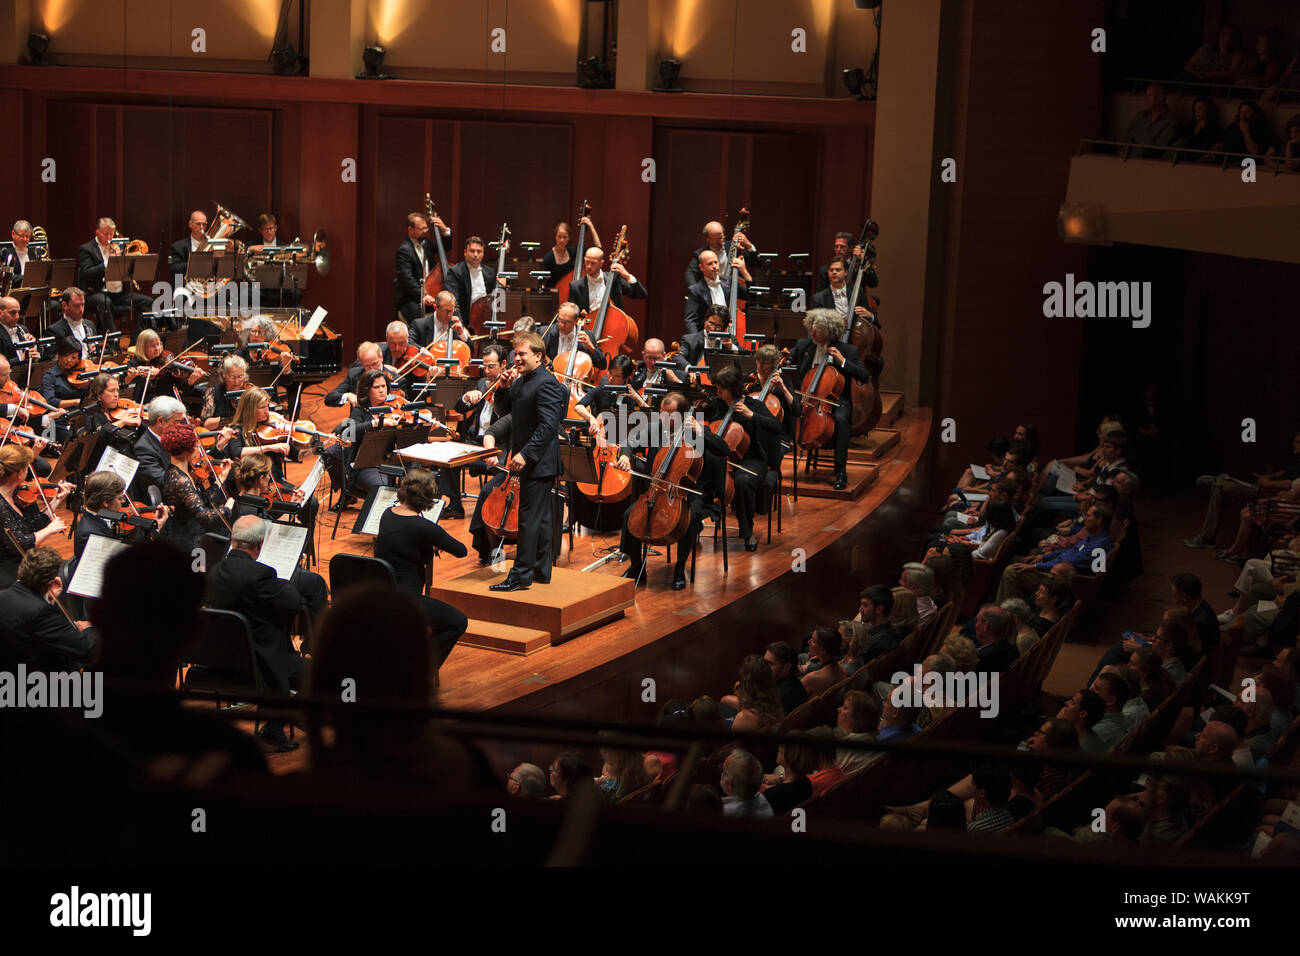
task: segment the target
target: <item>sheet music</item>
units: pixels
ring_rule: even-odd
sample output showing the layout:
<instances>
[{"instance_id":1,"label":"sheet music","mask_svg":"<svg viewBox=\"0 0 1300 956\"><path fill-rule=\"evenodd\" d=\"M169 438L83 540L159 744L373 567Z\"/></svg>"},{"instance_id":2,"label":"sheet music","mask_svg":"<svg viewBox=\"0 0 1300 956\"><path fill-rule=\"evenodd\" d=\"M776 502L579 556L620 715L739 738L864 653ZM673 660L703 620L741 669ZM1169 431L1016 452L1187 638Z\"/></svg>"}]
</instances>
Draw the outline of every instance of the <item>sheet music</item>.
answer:
<instances>
[{"instance_id":1,"label":"sheet music","mask_svg":"<svg viewBox=\"0 0 1300 956\"><path fill-rule=\"evenodd\" d=\"M440 498L430 509L422 513L422 516L431 522L437 524L446 504L444 500Z\"/></svg>"},{"instance_id":2,"label":"sheet music","mask_svg":"<svg viewBox=\"0 0 1300 956\"><path fill-rule=\"evenodd\" d=\"M404 448L397 449L395 453L400 456L439 466L446 466L456 459L482 452L484 446L452 441L409 445Z\"/></svg>"},{"instance_id":3,"label":"sheet music","mask_svg":"<svg viewBox=\"0 0 1300 956\"><path fill-rule=\"evenodd\" d=\"M391 486L385 486L377 489L374 501L365 523L359 532L363 534L374 535L378 533L379 523L384 513L397 502L397 489Z\"/></svg>"},{"instance_id":4,"label":"sheet music","mask_svg":"<svg viewBox=\"0 0 1300 956\"><path fill-rule=\"evenodd\" d=\"M89 598L97 598L101 595L103 572L106 564L119 552L127 548L126 544L116 539L100 535L91 535L88 539L68 588L70 593Z\"/></svg>"},{"instance_id":5,"label":"sheet music","mask_svg":"<svg viewBox=\"0 0 1300 956\"><path fill-rule=\"evenodd\" d=\"M987 493L981 493L966 491L964 491L963 494L967 501L973 505L986 501L989 496Z\"/></svg>"},{"instance_id":6,"label":"sheet music","mask_svg":"<svg viewBox=\"0 0 1300 956\"><path fill-rule=\"evenodd\" d=\"M312 497L319 483L321 477L325 469L325 458L323 455L318 457L316 462L311 471L299 488L303 492L304 500L308 499Z\"/></svg>"},{"instance_id":7,"label":"sheet music","mask_svg":"<svg viewBox=\"0 0 1300 956\"><path fill-rule=\"evenodd\" d=\"M301 335L301 340L308 340L312 338L315 333L323 323L328 312L323 308L318 306L313 313L307 324L302 330Z\"/></svg>"},{"instance_id":8,"label":"sheet music","mask_svg":"<svg viewBox=\"0 0 1300 956\"><path fill-rule=\"evenodd\" d=\"M257 561L275 570L278 577L283 580L289 580L298 564L309 529L305 526L275 522L271 521Z\"/></svg>"},{"instance_id":9,"label":"sheet music","mask_svg":"<svg viewBox=\"0 0 1300 956\"><path fill-rule=\"evenodd\" d=\"M970 466L970 470L973 478L977 480L984 481L988 480L990 476L987 470L982 466L972 463Z\"/></svg>"},{"instance_id":10,"label":"sheet music","mask_svg":"<svg viewBox=\"0 0 1300 956\"><path fill-rule=\"evenodd\" d=\"M121 477L128 488L131 486L134 476L140 466L138 461L107 446L94 472L109 471Z\"/></svg>"},{"instance_id":11,"label":"sheet music","mask_svg":"<svg viewBox=\"0 0 1300 956\"><path fill-rule=\"evenodd\" d=\"M1074 494L1077 488L1076 475L1073 469L1063 464L1059 461L1054 461L1051 466L1050 471L1057 478L1057 492L1064 494Z\"/></svg>"}]
</instances>

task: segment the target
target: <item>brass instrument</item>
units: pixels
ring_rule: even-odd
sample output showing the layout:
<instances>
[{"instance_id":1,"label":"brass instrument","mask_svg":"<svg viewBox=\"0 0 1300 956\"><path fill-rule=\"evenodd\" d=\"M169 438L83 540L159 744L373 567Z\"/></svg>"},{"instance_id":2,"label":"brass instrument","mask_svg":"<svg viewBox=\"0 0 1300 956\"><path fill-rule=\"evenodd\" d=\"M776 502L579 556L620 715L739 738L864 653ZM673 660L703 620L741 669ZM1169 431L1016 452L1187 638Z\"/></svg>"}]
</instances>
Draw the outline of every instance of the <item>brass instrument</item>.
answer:
<instances>
[{"instance_id":1,"label":"brass instrument","mask_svg":"<svg viewBox=\"0 0 1300 956\"><path fill-rule=\"evenodd\" d=\"M195 251L200 252L206 251L212 242L231 238L237 232L252 228L241 217L214 201L217 209L203 240ZM187 275L186 288L197 298L210 298L231 281L230 279L203 279L189 280ZM233 244L235 253L243 252L243 243L236 240Z\"/></svg>"},{"instance_id":2,"label":"brass instrument","mask_svg":"<svg viewBox=\"0 0 1300 956\"><path fill-rule=\"evenodd\" d=\"M28 246L29 260L38 261L46 261L52 259L49 249L49 244L47 232L43 226L35 226L32 231L32 237Z\"/></svg>"},{"instance_id":3,"label":"brass instrument","mask_svg":"<svg viewBox=\"0 0 1300 956\"><path fill-rule=\"evenodd\" d=\"M330 268L330 257L325 229L317 229L313 235L310 245L301 252L281 252L270 254L262 252L257 252L247 255L245 261L245 275L248 281L255 281L257 269L270 264L282 262L309 263L313 265L320 276L327 276ZM302 246L302 240L296 236L289 246Z\"/></svg>"}]
</instances>

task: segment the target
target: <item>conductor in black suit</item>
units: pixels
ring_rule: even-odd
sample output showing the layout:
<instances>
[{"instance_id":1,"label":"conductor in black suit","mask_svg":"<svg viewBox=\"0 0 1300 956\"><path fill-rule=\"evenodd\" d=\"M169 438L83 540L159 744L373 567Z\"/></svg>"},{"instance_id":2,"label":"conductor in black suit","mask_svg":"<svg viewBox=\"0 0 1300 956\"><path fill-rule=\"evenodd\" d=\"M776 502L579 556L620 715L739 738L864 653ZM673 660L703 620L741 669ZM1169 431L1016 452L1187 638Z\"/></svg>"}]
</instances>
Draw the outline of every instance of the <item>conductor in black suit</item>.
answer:
<instances>
[{"instance_id":1,"label":"conductor in black suit","mask_svg":"<svg viewBox=\"0 0 1300 956\"><path fill-rule=\"evenodd\" d=\"M0 592L0 637L5 638L20 660L41 670L54 671L75 670L89 663L97 651L96 632L84 621L73 624L49 599L58 597L63 590L59 572L63 559L53 547L35 547L25 554L18 567L16 583Z\"/></svg>"},{"instance_id":2,"label":"conductor in black suit","mask_svg":"<svg viewBox=\"0 0 1300 956\"><path fill-rule=\"evenodd\" d=\"M608 286L611 305L622 308L624 297L635 299L648 299L648 292L630 272L620 262L614 262L608 272L601 272L604 254L599 247L592 246L587 249L583 261L584 274L570 283L569 300L578 306L579 309L593 314L592 323L601 306Z\"/></svg>"},{"instance_id":3,"label":"conductor in black suit","mask_svg":"<svg viewBox=\"0 0 1300 956\"><path fill-rule=\"evenodd\" d=\"M533 581L549 584L552 568L552 531L554 512L551 497L555 481L562 469L557 430L567 411L569 393L544 366L545 348L542 338L534 333L519 333L513 339L515 378L508 390L496 389L497 406L499 413L511 415L512 423L508 469L520 477L519 529L515 562L505 581L489 586L494 591L511 591L529 588Z\"/></svg>"},{"instance_id":4,"label":"conductor in black suit","mask_svg":"<svg viewBox=\"0 0 1300 956\"><path fill-rule=\"evenodd\" d=\"M399 247L396 254L396 268L394 280L395 310L411 327L436 305L434 298L424 292L425 280L434 267L441 265L435 243L430 237L430 224L425 214L411 213L407 215L407 238ZM433 226L441 232L444 251L450 246L451 229L435 213Z\"/></svg>"},{"instance_id":5,"label":"conductor in black suit","mask_svg":"<svg viewBox=\"0 0 1300 956\"><path fill-rule=\"evenodd\" d=\"M470 236L465 243L462 261L451 267L445 279L445 287L457 300L457 313L465 324L469 323L471 307L479 299L492 294L495 285L505 286L505 280L497 278L495 268L483 263L485 244L479 236Z\"/></svg>"},{"instance_id":6,"label":"conductor in black suit","mask_svg":"<svg viewBox=\"0 0 1300 956\"><path fill-rule=\"evenodd\" d=\"M805 376L821 358L827 357L828 363L848 379L865 384L871 379L870 371L861 363L856 347L847 342L840 341L846 326L843 318L836 311L825 309L812 309L805 314L804 324L811 334L797 342L791 354L791 361L796 367L793 388L799 388ZM835 490L843 490L847 485L847 457L852 425L852 390L847 382L833 410L835 450ZM802 415L802 404L805 399L796 395L796 401L791 413L797 416Z\"/></svg>"},{"instance_id":7,"label":"conductor in black suit","mask_svg":"<svg viewBox=\"0 0 1300 956\"><path fill-rule=\"evenodd\" d=\"M109 334L117 334L117 329L113 316L113 308L127 308L133 313L145 313L152 307L152 301L148 296L131 291L123 281L106 281L105 277L109 259L121 254L121 250L110 242L116 233L116 223L110 218L105 217L98 220L94 238L77 248L77 285L86 292L86 305L90 312L98 317L100 326Z\"/></svg>"},{"instance_id":8,"label":"conductor in black suit","mask_svg":"<svg viewBox=\"0 0 1300 956\"><path fill-rule=\"evenodd\" d=\"M684 326L687 334L702 332L704 316L711 306L721 306L729 309L731 281L730 276L723 280L718 257L712 251L706 250L699 254L699 268L703 278L689 287L684 310ZM738 303L743 303L747 297L747 284L752 279L743 259L737 260L737 269L740 281L737 293Z\"/></svg>"},{"instance_id":9,"label":"conductor in black suit","mask_svg":"<svg viewBox=\"0 0 1300 956\"><path fill-rule=\"evenodd\" d=\"M257 561L270 524L256 515L247 515L236 520L232 526L230 553L207 572L206 605L212 608L237 612L247 617L251 624L257 666L268 693L288 697L292 685L302 678L303 658L291 649L288 628L292 618L306 607L302 595L288 582L280 579L272 568ZM283 751L297 748L285 738L282 724L267 723L257 735Z\"/></svg>"}]
</instances>

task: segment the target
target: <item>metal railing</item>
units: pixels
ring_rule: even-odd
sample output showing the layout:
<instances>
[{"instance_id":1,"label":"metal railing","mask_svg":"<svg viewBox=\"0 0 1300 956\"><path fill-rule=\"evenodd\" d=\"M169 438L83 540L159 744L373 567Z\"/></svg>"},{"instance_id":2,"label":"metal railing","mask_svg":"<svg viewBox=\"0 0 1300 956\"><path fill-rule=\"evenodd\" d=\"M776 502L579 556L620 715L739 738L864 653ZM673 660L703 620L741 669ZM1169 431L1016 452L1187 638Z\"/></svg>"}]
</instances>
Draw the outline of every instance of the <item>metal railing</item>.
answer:
<instances>
[{"instance_id":1,"label":"metal railing","mask_svg":"<svg viewBox=\"0 0 1300 956\"><path fill-rule=\"evenodd\" d=\"M1247 158L1254 159L1258 170L1272 171L1275 175L1300 173L1300 159L1289 160L1284 157L1201 149L1177 146L1154 146L1121 141L1081 138L1077 155L1091 154L1117 155L1122 159L1147 159L1167 162L1172 166L1189 163L1210 166L1217 165L1220 170L1240 170L1240 160Z\"/></svg>"},{"instance_id":2,"label":"metal railing","mask_svg":"<svg viewBox=\"0 0 1300 956\"><path fill-rule=\"evenodd\" d=\"M1202 93L1210 98L1221 96L1230 102L1235 98L1242 99L1258 99L1264 92L1276 92L1278 102L1300 102L1300 89L1273 87L1257 87L1238 84L1213 83L1179 78L1174 79L1155 77L1125 77L1119 81L1122 92L1134 93L1140 92L1147 86L1154 83L1163 85L1168 93L1176 95L1183 95L1190 92Z\"/></svg>"}]
</instances>

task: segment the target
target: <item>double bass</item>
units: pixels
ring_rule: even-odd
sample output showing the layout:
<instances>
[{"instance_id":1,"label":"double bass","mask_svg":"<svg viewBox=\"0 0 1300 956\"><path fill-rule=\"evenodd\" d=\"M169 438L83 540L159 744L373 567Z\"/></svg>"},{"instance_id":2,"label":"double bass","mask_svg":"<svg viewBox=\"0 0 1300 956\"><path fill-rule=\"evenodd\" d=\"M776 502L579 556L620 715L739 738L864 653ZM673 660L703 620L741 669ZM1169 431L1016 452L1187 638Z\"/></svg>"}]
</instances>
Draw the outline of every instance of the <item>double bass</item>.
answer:
<instances>
[{"instance_id":1,"label":"double bass","mask_svg":"<svg viewBox=\"0 0 1300 956\"><path fill-rule=\"evenodd\" d=\"M736 266L737 258L740 252L737 235L748 231L750 227L748 208L741 208L738 221L733 231L728 261L729 279L729 325L728 332L732 335L733 348L741 347L745 339L745 314L739 305L739 271Z\"/></svg>"},{"instance_id":2,"label":"double bass","mask_svg":"<svg viewBox=\"0 0 1300 956\"><path fill-rule=\"evenodd\" d=\"M435 208L430 194L426 192L425 202L426 212L426 220L434 235L439 261L431 266L424 283L424 294L434 296L445 289L445 277L448 271L448 264L442 241L442 231L434 224Z\"/></svg>"},{"instance_id":3,"label":"double bass","mask_svg":"<svg viewBox=\"0 0 1300 956\"><path fill-rule=\"evenodd\" d=\"M845 317L846 329L841 341L854 345L860 356L879 359L883 348L883 338L875 323L854 314L864 279L868 275L875 276L872 241L878 234L878 226L871 220L866 221L858 244L863 250L863 258L852 257L853 276L848 301L850 305L849 314ZM855 381L851 383L853 404L851 434L855 436L866 434L879 422L882 415L882 400L877 379L875 375L865 384Z\"/></svg>"},{"instance_id":4,"label":"double bass","mask_svg":"<svg viewBox=\"0 0 1300 956\"><path fill-rule=\"evenodd\" d=\"M556 286L558 296L556 300L559 304L569 300L569 289L575 275L580 268L585 256L585 235L586 225L581 220L590 216L592 208L588 200L584 199L580 204L578 211L578 218L579 226L575 251L571 257L572 266L568 274L559 281Z\"/></svg>"},{"instance_id":5,"label":"double bass","mask_svg":"<svg viewBox=\"0 0 1300 956\"><path fill-rule=\"evenodd\" d=\"M647 544L667 545L678 542L689 528L691 519L690 488L698 482L703 469L704 456L689 456L684 445L685 425L678 430L671 444L659 450L653 464L650 488L631 504L627 519L629 533Z\"/></svg>"},{"instance_id":6,"label":"double bass","mask_svg":"<svg viewBox=\"0 0 1300 956\"><path fill-rule=\"evenodd\" d=\"M486 335L485 329L486 323L492 319L494 310L493 305L498 289L499 285L487 290L487 294L480 298L471 305L469 323L471 330L477 335ZM499 278L504 270L506 253L510 246L508 239L510 232L508 224L503 222L498 239L499 250L496 274Z\"/></svg>"},{"instance_id":7,"label":"double bass","mask_svg":"<svg viewBox=\"0 0 1300 956\"><path fill-rule=\"evenodd\" d=\"M611 267L610 278L605 284L604 295L593 329L592 337L597 347L611 359L621 353L630 355L639 341L639 330L634 320L620 308L612 304L612 292L616 274L611 270L614 263L625 263L629 253L626 238L627 226L623 225L618 233L610 259Z\"/></svg>"}]
</instances>

